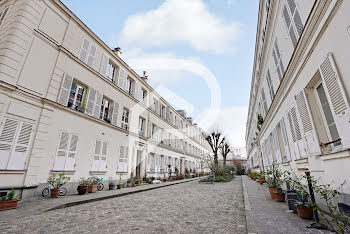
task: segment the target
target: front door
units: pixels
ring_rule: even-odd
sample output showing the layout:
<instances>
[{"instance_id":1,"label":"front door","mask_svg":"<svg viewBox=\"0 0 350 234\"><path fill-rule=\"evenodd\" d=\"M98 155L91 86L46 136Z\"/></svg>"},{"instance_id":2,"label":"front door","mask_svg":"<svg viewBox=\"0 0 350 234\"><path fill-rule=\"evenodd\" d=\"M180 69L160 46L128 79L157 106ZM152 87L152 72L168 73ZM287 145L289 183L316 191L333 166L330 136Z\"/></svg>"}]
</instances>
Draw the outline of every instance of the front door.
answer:
<instances>
[{"instance_id":1,"label":"front door","mask_svg":"<svg viewBox=\"0 0 350 234\"><path fill-rule=\"evenodd\" d=\"M136 176L137 178L141 178L141 159L142 151L138 150L137 151L136 169Z\"/></svg>"}]
</instances>

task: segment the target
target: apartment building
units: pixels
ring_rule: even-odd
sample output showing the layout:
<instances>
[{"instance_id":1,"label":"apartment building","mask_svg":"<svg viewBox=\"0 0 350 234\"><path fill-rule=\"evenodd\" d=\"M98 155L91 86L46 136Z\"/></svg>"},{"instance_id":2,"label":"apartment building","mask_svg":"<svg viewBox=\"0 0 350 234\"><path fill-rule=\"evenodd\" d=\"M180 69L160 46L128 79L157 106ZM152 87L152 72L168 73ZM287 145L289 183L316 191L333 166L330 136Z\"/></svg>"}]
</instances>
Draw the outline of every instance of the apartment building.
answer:
<instances>
[{"instance_id":1,"label":"apartment building","mask_svg":"<svg viewBox=\"0 0 350 234\"><path fill-rule=\"evenodd\" d=\"M163 177L169 164L183 173L188 168L199 170L201 156L208 153L209 149L201 130L189 120L184 111L177 111L148 84L146 74L142 78L122 60L120 48L112 50L61 2L57 0L2 0L0 4L0 192L13 188L20 190L23 198L40 195L50 173L64 173L71 177L71 183L67 187L74 192L79 178L92 176L103 177L105 181L148 176Z\"/></svg>"},{"instance_id":2,"label":"apartment building","mask_svg":"<svg viewBox=\"0 0 350 234\"><path fill-rule=\"evenodd\" d=\"M263 170L275 163L279 168L298 173L298 168L308 168L315 177L322 183L331 184L342 189L341 201L350 204L350 149L350 108L349 104L350 84L350 19L348 15L350 8L350 1L338 0L260 0L258 23L248 116L246 128L246 144L248 160L248 167L254 170ZM263 119L263 124L259 125L259 113Z\"/></svg>"}]
</instances>

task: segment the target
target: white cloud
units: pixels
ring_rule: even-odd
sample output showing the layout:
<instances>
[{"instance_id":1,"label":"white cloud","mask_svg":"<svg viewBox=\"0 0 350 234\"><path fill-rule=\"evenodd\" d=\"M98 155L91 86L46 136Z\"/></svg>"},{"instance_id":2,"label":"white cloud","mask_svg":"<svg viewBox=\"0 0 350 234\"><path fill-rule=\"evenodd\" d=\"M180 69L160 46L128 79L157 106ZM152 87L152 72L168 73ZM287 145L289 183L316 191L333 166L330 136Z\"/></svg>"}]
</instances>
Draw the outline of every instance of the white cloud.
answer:
<instances>
[{"instance_id":1,"label":"white cloud","mask_svg":"<svg viewBox=\"0 0 350 234\"><path fill-rule=\"evenodd\" d=\"M124 47L125 45L142 46L164 46L176 42L186 43L190 46L197 50L217 53L232 52L234 49L234 43L240 33L240 24L236 22L230 23L223 22L222 20L209 12L202 0L166 0L159 8L143 13L133 15L127 18L122 31L120 41Z\"/></svg>"},{"instance_id":2,"label":"white cloud","mask_svg":"<svg viewBox=\"0 0 350 234\"><path fill-rule=\"evenodd\" d=\"M248 107L239 107L233 106L235 107L231 107L220 109L208 109L198 115L198 118L199 126L208 131L211 127L216 126L223 130L227 136L233 147L245 147L245 130L247 114Z\"/></svg>"}]
</instances>

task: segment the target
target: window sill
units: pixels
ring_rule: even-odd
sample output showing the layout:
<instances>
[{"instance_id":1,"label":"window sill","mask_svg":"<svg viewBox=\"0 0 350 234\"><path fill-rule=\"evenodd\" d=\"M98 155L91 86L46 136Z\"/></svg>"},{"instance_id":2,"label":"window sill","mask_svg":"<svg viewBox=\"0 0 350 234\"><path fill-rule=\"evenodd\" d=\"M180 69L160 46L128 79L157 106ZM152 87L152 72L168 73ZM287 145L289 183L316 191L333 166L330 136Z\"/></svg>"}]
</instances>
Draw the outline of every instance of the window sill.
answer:
<instances>
[{"instance_id":1,"label":"window sill","mask_svg":"<svg viewBox=\"0 0 350 234\"><path fill-rule=\"evenodd\" d=\"M25 174L26 170L13 170L1 169L0 172L0 174Z\"/></svg>"},{"instance_id":2,"label":"window sill","mask_svg":"<svg viewBox=\"0 0 350 234\"><path fill-rule=\"evenodd\" d=\"M322 154L320 155L322 160L324 161L337 159L350 157L350 149L344 149L346 150L342 150L337 152L332 152L324 154Z\"/></svg>"},{"instance_id":3,"label":"window sill","mask_svg":"<svg viewBox=\"0 0 350 234\"><path fill-rule=\"evenodd\" d=\"M294 161L297 165L298 164L308 163L308 159L306 158L301 158L303 159L298 159Z\"/></svg>"},{"instance_id":4,"label":"window sill","mask_svg":"<svg viewBox=\"0 0 350 234\"><path fill-rule=\"evenodd\" d=\"M116 174L127 174L129 172L122 172L116 171Z\"/></svg>"},{"instance_id":5,"label":"window sill","mask_svg":"<svg viewBox=\"0 0 350 234\"><path fill-rule=\"evenodd\" d=\"M102 175L107 173L107 171L90 171L90 175Z\"/></svg>"},{"instance_id":6,"label":"window sill","mask_svg":"<svg viewBox=\"0 0 350 234\"><path fill-rule=\"evenodd\" d=\"M75 170L71 171L61 170L51 170L50 172L55 174L62 173L69 175L73 175L75 172Z\"/></svg>"}]
</instances>

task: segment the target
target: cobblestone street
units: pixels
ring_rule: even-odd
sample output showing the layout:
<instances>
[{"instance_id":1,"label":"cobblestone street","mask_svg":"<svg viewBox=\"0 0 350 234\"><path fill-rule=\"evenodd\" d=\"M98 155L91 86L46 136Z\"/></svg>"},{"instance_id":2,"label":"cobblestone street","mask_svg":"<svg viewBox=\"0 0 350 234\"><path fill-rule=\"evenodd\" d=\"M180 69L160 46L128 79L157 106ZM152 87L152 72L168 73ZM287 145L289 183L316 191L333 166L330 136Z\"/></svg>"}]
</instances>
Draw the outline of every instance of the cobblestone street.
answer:
<instances>
[{"instance_id":1,"label":"cobblestone street","mask_svg":"<svg viewBox=\"0 0 350 234\"><path fill-rule=\"evenodd\" d=\"M24 217L19 219L13 219L6 221L0 221L1 229L1 233L49 233L53 232L62 233L76 233L80 232L99 233L199 233L207 232L212 233L246 233L246 226L242 186L242 181L239 176L229 183L201 184L197 181L171 186L96 202L76 206Z\"/></svg>"}]
</instances>

